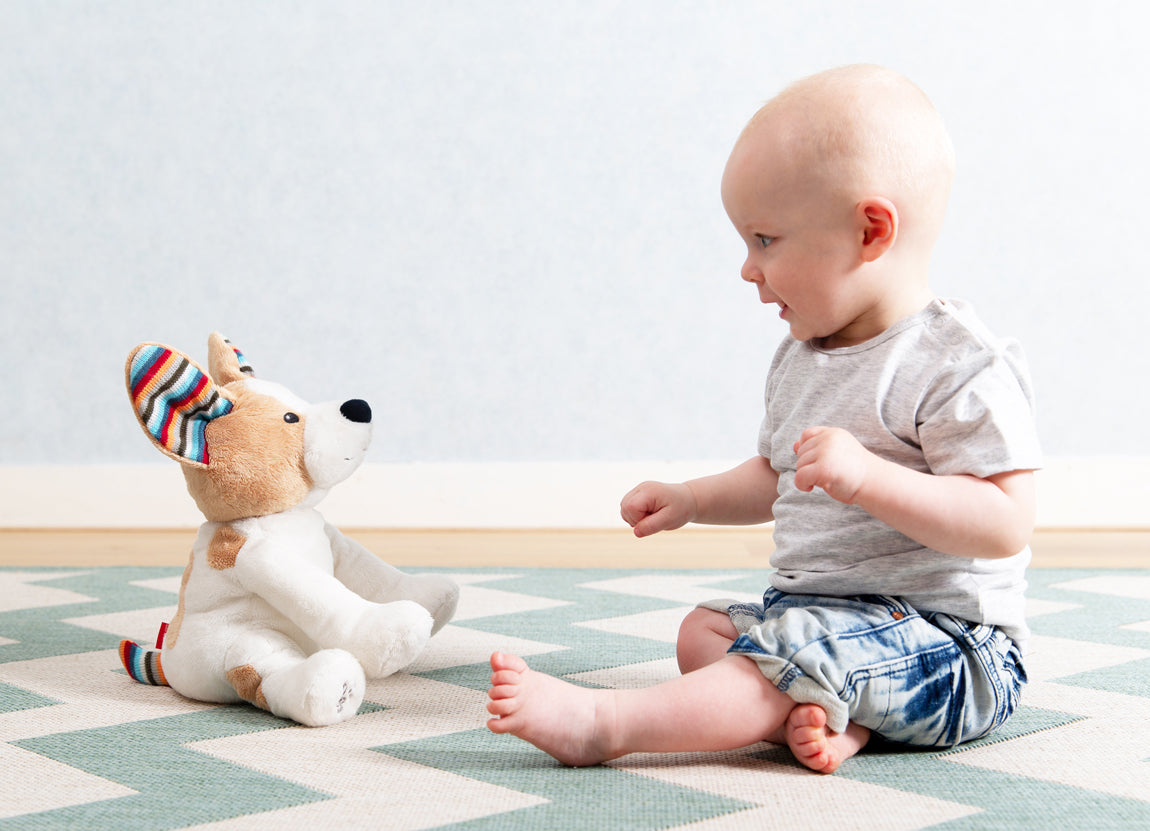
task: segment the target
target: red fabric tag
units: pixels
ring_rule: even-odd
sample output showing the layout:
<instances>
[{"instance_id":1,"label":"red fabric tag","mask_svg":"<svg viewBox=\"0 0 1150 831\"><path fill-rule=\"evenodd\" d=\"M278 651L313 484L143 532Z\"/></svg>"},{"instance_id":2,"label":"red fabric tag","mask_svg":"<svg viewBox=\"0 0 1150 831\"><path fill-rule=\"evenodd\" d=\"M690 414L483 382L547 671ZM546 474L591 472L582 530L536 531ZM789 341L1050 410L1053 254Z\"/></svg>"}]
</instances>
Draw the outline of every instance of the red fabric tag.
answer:
<instances>
[{"instance_id":1,"label":"red fabric tag","mask_svg":"<svg viewBox=\"0 0 1150 831\"><path fill-rule=\"evenodd\" d=\"M155 649L162 649L164 639L169 625L167 622L162 622L160 626L156 642Z\"/></svg>"}]
</instances>

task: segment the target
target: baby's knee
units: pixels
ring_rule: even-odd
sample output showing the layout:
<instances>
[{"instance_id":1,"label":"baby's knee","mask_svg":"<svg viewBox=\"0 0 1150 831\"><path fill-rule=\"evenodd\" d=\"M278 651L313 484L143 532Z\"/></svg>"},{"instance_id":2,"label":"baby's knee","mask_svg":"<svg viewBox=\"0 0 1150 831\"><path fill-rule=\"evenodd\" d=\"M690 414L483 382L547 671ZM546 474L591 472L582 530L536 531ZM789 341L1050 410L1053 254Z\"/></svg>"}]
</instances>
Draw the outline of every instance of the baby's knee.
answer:
<instances>
[{"instance_id":1,"label":"baby's knee","mask_svg":"<svg viewBox=\"0 0 1150 831\"><path fill-rule=\"evenodd\" d=\"M680 626L679 633L679 639L717 635L733 642L739 636L737 631L726 613L703 607L696 607L686 615Z\"/></svg>"},{"instance_id":2,"label":"baby's knee","mask_svg":"<svg viewBox=\"0 0 1150 831\"><path fill-rule=\"evenodd\" d=\"M707 665L721 658L738 635L728 616L722 613L703 608L696 608L686 616L680 626L676 644L676 653L680 671L685 674Z\"/></svg>"}]
</instances>

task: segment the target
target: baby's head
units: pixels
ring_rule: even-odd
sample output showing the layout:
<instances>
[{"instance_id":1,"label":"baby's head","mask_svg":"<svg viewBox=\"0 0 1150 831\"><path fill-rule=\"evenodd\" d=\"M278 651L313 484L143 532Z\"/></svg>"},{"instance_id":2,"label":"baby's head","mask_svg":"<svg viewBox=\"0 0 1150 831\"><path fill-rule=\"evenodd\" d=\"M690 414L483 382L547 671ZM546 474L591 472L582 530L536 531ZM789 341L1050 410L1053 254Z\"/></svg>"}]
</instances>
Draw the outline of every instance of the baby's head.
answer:
<instances>
[{"instance_id":1,"label":"baby's head","mask_svg":"<svg viewBox=\"0 0 1150 831\"><path fill-rule=\"evenodd\" d=\"M954 151L941 119L923 92L903 76L878 66L856 65L831 70L797 81L761 108L740 135L723 176L723 205L750 249L742 277L759 284L762 301L779 303L797 338L828 338L842 332L846 342L875 335L892 322L890 314L906 315L925 304L930 254L940 232L954 171ZM846 330L860 318L873 324ZM819 297L804 297L818 288Z\"/></svg>"}]
</instances>

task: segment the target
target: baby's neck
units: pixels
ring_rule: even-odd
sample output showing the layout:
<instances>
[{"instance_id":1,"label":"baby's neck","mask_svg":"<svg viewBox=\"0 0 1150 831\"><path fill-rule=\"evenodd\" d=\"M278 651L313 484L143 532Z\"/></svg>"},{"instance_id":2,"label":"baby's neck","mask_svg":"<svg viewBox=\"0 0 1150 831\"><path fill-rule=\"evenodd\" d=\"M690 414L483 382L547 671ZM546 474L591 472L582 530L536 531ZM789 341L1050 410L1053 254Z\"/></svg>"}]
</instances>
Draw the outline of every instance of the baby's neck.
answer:
<instances>
[{"instance_id":1,"label":"baby's neck","mask_svg":"<svg viewBox=\"0 0 1150 831\"><path fill-rule=\"evenodd\" d=\"M822 348L833 349L855 346L877 337L900 321L923 310L936 298L928 286L922 285L906 291L885 293L849 326L822 339L819 344Z\"/></svg>"}]
</instances>

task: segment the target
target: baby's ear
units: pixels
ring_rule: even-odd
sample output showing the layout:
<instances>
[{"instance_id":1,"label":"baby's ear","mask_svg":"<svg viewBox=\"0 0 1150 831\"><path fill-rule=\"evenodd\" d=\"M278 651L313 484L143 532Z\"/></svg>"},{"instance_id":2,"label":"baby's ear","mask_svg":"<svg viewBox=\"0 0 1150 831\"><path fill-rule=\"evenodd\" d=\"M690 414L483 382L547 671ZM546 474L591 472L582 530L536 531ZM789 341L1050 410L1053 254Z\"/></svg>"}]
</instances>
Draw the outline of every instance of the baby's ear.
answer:
<instances>
[{"instance_id":1,"label":"baby's ear","mask_svg":"<svg viewBox=\"0 0 1150 831\"><path fill-rule=\"evenodd\" d=\"M876 260L884 254L894 245L899 229L899 216L897 208L890 200L879 197L871 197L860 202L857 207L858 220L862 230L862 256L864 261L869 262Z\"/></svg>"},{"instance_id":2,"label":"baby's ear","mask_svg":"<svg viewBox=\"0 0 1150 831\"><path fill-rule=\"evenodd\" d=\"M209 464L209 458L205 435L206 426L213 420L229 413L233 405L222 393L206 372L187 356L165 345L147 343L139 345L129 354L125 369L127 388L139 424L159 450L182 464L203 468Z\"/></svg>"},{"instance_id":3,"label":"baby's ear","mask_svg":"<svg viewBox=\"0 0 1150 831\"><path fill-rule=\"evenodd\" d=\"M246 378L254 377L253 369L239 349L233 346L229 340L217 331L209 336L208 346L209 350L209 369L211 377L221 386Z\"/></svg>"}]
</instances>

